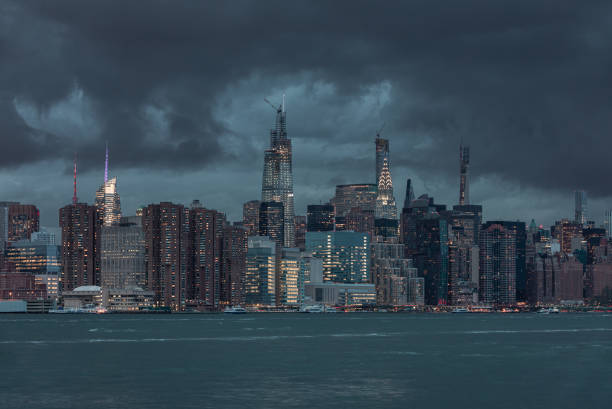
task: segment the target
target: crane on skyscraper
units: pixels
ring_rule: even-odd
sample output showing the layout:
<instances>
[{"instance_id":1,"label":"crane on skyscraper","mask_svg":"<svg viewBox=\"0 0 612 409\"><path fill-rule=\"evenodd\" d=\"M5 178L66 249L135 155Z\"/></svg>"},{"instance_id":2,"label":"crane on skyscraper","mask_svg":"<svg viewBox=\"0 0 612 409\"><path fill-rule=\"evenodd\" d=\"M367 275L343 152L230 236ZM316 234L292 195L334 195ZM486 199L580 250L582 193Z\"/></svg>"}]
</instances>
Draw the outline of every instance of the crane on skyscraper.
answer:
<instances>
[{"instance_id":1,"label":"crane on skyscraper","mask_svg":"<svg viewBox=\"0 0 612 409\"><path fill-rule=\"evenodd\" d=\"M386 121L382 126L376 133L377 138L380 138L380 133L382 132L386 125Z\"/></svg>"},{"instance_id":2,"label":"crane on skyscraper","mask_svg":"<svg viewBox=\"0 0 612 409\"><path fill-rule=\"evenodd\" d=\"M277 107L266 98L264 98L264 101L270 105L272 107L278 112L281 112L282 110L283 105L281 103L281 105Z\"/></svg>"}]
</instances>

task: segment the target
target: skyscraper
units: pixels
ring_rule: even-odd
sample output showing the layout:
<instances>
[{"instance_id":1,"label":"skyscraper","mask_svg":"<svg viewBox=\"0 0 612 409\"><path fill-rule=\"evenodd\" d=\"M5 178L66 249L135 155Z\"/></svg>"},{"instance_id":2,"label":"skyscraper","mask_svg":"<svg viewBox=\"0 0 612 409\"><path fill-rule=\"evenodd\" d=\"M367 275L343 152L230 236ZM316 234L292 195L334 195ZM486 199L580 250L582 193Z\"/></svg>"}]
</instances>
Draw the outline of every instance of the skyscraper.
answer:
<instances>
[{"instance_id":1,"label":"skyscraper","mask_svg":"<svg viewBox=\"0 0 612 409\"><path fill-rule=\"evenodd\" d=\"M248 248L247 234L242 228L231 226L226 226L223 230L222 262L221 291L220 302L223 304L237 305L244 304L245 300L244 287L245 283L246 255Z\"/></svg>"},{"instance_id":2,"label":"skyscraper","mask_svg":"<svg viewBox=\"0 0 612 409\"><path fill-rule=\"evenodd\" d=\"M106 148L104 182L99 188L96 193L95 205L98 210L98 212L100 219L100 224L107 227L112 225L119 224L121 217L120 197L117 191L117 178L115 177L108 179L108 145Z\"/></svg>"},{"instance_id":3,"label":"skyscraper","mask_svg":"<svg viewBox=\"0 0 612 409\"><path fill-rule=\"evenodd\" d=\"M348 231L337 231L333 232L306 232L306 250L314 256L323 260L324 276L325 281L348 283L366 283L370 282L370 238L368 234Z\"/></svg>"},{"instance_id":4,"label":"skyscraper","mask_svg":"<svg viewBox=\"0 0 612 409\"><path fill-rule=\"evenodd\" d=\"M393 188L390 170L389 147L389 140L377 137L375 142L376 148L376 178L377 192L375 210L375 217L378 219L397 219L397 209L395 199L393 193Z\"/></svg>"},{"instance_id":5,"label":"skyscraper","mask_svg":"<svg viewBox=\"0 0 612 409\"><path fill-rule=\"evenodd\" d=\"M333 231L334 229L335 217L334 206L330 204L326 204L322 205L307 205L307 231Z\"/></svg>"},{"instance_id":6,"label":"skyscraper","mask_svg":"<svg viewBox=\"0 0 612 409\"><path fill-rule=\"evenodd\" d=\"M142 221L145 238L145 265L148 289L154 292L154 302L156 306L164 306L176 310L182 309L185 303L187 238L189 227L189 211L184 206L167 202L162 202L158 204L151 204L144 208Z\"/></svg>"},{"instance_id":7,"label":"skyscraper","mask_svg":"<svg viewBox=\"0 0 612 409\"><path fill-rule=\"evenodd\" d=\"M277 109L275 128L270 131L270 137L271 141L270 146L265 152L262 191L262 202L279 202L283 204L284 210L284 220L283 247L295 247L294 203L291 140L287 137L285 104L283 96L283 102Z\"/></svg>"},{"instance_id":8,"label":"skyscraper","mask_svg":"<svg viewBox=\"0 0 612 409\"><path fill-rule=\"evenodd\" d=\"M259 226L259 213L261 201L257 200L252 200L243 204L243 225L249 236L258 234Z\"/></svg>"},{"instance_id":9,"label":"skyscraper","mask_svg":"<svg viewBox=\"0 0 612 409\"><path fill-rule=\"evenodd\" d=\"M373 214L375 209L377 193L377 184L351 184L349 185L337 185L335 195L331 202L335 207L336 218L344 218L351 209L357 207L364 211L369 211Z\"/></svg>"},{"instance_id":10,"label":"skyscraper","mask_svg":"<svg viewBox=\"0 0 612 409\"><path fill-rule=\"evenodd\" d=\"M414 193L412 185L411 180L410 178L407 179L405 197L403 208L407 208L409 207L411 202L415 199Z\"/></svg>"},{"instance_id":11,"label":"skyscraper","mask_svg":"<svg viewBox=\"0 0 612 409\"><path fill-rule=\"evenodd\" d=\"M489 221L483 225L480 234L480 267L479 300L484 303L493 304L512 304L516 303L517 287L517 266L520 262L519 245L521 227L519 222L503 222ZM525 263L524 248L524 238L523 247L522 263ZM525 226L522 222L522 234L525 235Z\"/></svg>"},{"instance_id":12,"label":"skyscraper","mask_svg":"<svg viewBox=\"0 0 612 409\"><path fill-rule=\"evenodd\" d=\"M469 178L468 173L470 158L470 150L469 146L463 146L463 144L460 144L460 184L459 205L469 205Z\"/></svg>"},{"instance_id":13,"label":"skyscraper","mask_svg":"<svg viewBox=\"0 0 612 409\"><path fill-rule=\"evenodd\" d=\"M575 191L575 222L583 226L587 224L588 210L588 206L587 195L585 191Z\"/></svg>"},{"instance_id":14,"label":"skyscraper","mask_svg":"<svg viewBox=\"0 0 612 409\"><path fill-rule=\"evenodd\" d=\"M186 298L193 300L210 310L218 309L221 297L223 235L226 222L224 215L218 211L204 208L195 200L189 211L188 221L187 268L188 274L186 288Z\"/></svg>"},{"instance_id":15,"label":"skyscraper","mask_svg":"<svg viewBox=\"0 0 612 409\"><path fill-rule=\"evenodd\" d=\"M8 206L8 214L7 239L9 243L15 242L21 240L30 240L32 233L39 231L39 210L33 205L14 203Z\"/></svg>"},{"instance_id":16,"label":"skyscraper","mask_svg":"<svg viewBox=\"0 0 612 409\"><path fill-rule=\"evenodd\" d=\"M141 217L123 217L118 225L103 226L101 231L100 260L100 285L105 288L122 289L133 287L144 288L146 284L145 261L145 241Z\"/></svg>"},{"instance_id":17,"label":"skyscraper","mask_svg":"<svg viewBox=\"0 0 612 409\"><path fill-rule=\"evenodd\" d=\"M95 260L96 256L95 230L97 214L95 206L91 206L85 203L74 203L63 207L59 211L59 224L62 231L62 291L70 291L82 285L93 285L97 283Z\"/></svg>"},{"instance_id":18,"label":"skyscraper","mask_svg":"<svg viewBox=\"0 0 612 409\"><path fill-rule=\"evenodd\" d=\"M259 236L267 236L274 240L277 244L277 253L279 253L285 242L284 237L286 230L284 227L284 222L286 219L284 216L284 205L280 202L262 202L260 206L259 219Z\"/></svg>"},{"instance_id":19,"label":"skyscraper","mask_svg":"<svg viewBox=\"0 0 612 409\"><path fill-rule=\"evenodd\" d=\"M248 237L248 249L246 257L245 290L245 303L251 305L275 305L276 296L277 274L277 266L276 243L268 237L254 236Z\"/></svg>"}]
</instances>

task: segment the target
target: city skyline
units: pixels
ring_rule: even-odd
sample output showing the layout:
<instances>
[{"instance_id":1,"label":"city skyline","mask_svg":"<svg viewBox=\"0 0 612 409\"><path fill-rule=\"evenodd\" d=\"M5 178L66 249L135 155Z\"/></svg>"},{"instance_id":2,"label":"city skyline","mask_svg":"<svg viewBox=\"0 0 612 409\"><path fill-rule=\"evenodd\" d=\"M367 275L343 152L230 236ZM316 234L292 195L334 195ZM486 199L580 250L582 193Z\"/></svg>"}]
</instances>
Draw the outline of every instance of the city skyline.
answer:
<instances>
[{"instance_id":1,"label":"city skyline","mask_svg":"<svg viewBox=\"0 0 612 409\"><path fill-rule=\"evenodd\" d=\"M457 147L461 140L470 147L470 202L484 205L484 219L531 220L546 226L563 217L572 218L574 189L588 191L590 217L600 224L612 198L602 177L609 171L606 158L609 102L601 95L611 77L597 68L605 65L605 12L595 12L592 5L556 8L551 15L549 6L536 4L510 5L478 4L481 14L468 13L469 6L436 10L433 5L405 5L403 12L362 5L360 12L337 22L337 5L323 5L319 11L296 9L284 16L273 30L262 22L279 12L269 5L246 17L235 4L221 9L194 8L173 11L175 18L156 31L164 9L152 4L144 14L136 4L121 11L96 4L85 10L79 3L64 2L50 9L43 3L4 2L7 31L0 33L6 45L2 56L15 63L4 67L0 89L0 136L4 147L0 163L0 189L9 200L40 204L43 225L55 226L56 210L67 203L71 195L70 177L74 152L79 152L79 199L91 203L100 182L101 151L107 140L113 155L113 171L119 178L124 214L133 214L138 206L170 199L185 204L198 197L207 207L223 210L230 220L239 220L242 203L259 197L260 174L270 121L263 97L276 101L285 92L290 112L296 214L304 214L306 205L329 200L336 184L373 183L371 145L377 129L386 122L383 138L391 140L395 198L404 197L405 179L411 178L416 196L427 193L441 203L454 204L457 199ZM302 23L305 15L316 17L326 48L310 50L311 30ZM287 49L308 50L291 61L284 58ZM284 29L295 33L291 41L271 36ZM382 27L363 26L372 18L388 22ZM229 23L240 20L241 32L236 36ZM493 28L483 16L496 16L498 24ZM172 58L160 60L150 49ZM528 7L530 18L526 20L522 7ZM106 24L94 23L99 15ZM31 33L53 33L34 37Z\"/></svg>"}]
</instances>

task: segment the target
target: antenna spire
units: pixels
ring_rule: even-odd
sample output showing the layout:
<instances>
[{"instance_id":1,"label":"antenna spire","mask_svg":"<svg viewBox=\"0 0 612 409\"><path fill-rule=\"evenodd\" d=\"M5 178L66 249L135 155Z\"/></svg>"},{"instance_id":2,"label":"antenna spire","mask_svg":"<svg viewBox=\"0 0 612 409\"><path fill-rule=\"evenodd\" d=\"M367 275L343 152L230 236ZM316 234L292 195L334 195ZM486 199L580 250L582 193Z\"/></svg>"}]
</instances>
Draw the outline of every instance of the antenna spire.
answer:
<instances>
[{"instance_id":1,"label":"antenna spire","mask_svg":"<svg viewBox=\"0 0 612 409\"><path fill-rule=\"evenodd\" d=\"M108 140L106 143L106 150L105 161L105 165L104 182L106 183L108 180L108 163L109 157L108 144Z\"/></svg>"},{"instance_id":2,"label":"antenna spire","mask_svg":"<svg viewBox=\"0 0 612 409\"><path fill-rule=\"evenodd\" d=\"M77 155L75 152L74 160L74 164L73 183L73 204L77 204L78 200L77 195Z\"/></svg>"},{"instance_id":3,"label":"antenna spire","mask_svg":"<svg viewBox=\"0 0 612 409\"><path fill-rule=\"evenodd\" d=\"M282 111L284 114L286 110L285 107L285 94L283 94L282 101Z\"/></svg>"}]
</instances>

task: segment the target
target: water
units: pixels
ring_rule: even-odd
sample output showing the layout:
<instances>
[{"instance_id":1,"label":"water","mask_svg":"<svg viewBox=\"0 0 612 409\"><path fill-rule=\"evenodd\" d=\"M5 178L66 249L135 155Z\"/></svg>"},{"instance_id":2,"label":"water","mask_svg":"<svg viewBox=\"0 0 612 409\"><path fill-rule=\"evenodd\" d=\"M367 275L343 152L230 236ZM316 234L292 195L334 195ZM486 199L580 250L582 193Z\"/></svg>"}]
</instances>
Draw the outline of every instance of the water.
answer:
<instances>
[{"instance_id":1,"label":"water","mask_svg":"<svg viewBox=\"0 0 612 409\"><path fill-rule=\"evenodd\" d=\"M380 408L612 408L612 314L392 314L354 313L327 315L293 314L201 315L0 315L0 408L12 408Z\"/></svg>"}]
</instances>

